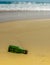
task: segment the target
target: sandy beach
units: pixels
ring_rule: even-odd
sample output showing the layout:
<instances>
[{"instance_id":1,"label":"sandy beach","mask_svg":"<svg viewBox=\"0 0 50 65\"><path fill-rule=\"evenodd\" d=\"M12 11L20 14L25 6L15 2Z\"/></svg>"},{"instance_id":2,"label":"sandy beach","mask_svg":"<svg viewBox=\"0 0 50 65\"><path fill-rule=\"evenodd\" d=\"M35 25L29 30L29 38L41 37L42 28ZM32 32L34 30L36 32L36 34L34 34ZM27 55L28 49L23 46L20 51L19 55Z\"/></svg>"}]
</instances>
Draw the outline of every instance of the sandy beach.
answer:
<instances>
[{"instance_id":1,"label":"sandy beach","mask_svg":"<svg viewBox=\"0 0 50 65\"><path fill-rule=\"evenodd\" d=\"M3 23L0 23L0 64L3 65L50 65L50 19L39 19L41 20L37 19L39 20L23 20L11 21ZM13 45L17 45L23 48L28 50L28 54L27 55L21 54L8 53L7 49L8 51L8 46L12 44Z\"/></svg>"}]
</instances>

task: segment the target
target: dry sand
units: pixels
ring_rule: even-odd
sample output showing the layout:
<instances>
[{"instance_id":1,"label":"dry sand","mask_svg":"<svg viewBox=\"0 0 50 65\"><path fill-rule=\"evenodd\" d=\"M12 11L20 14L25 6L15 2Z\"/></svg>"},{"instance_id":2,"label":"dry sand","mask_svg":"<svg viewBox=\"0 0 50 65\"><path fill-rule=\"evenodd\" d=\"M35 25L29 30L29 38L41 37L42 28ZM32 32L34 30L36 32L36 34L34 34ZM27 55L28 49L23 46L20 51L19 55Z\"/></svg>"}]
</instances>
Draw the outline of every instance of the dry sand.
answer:
<instances>
[{"instance_id":1,"label":"dry sand","mask_svg":"<svg viewBox=\"0 0 50 65\"><path fill-rule=\"evenodd\" d=\"M48 19L44 20L27 20L19 21L15 21L9 22L11 21L8 22L0 23L0 65L50 65L50 20L46 20ZM8 53L7 51L8 49L8 45L10 45L10 44L22 46L20 47L24 47L23 48L28 50L28 54L27 55L21 54Z\"/></svg>"}]
</instances>

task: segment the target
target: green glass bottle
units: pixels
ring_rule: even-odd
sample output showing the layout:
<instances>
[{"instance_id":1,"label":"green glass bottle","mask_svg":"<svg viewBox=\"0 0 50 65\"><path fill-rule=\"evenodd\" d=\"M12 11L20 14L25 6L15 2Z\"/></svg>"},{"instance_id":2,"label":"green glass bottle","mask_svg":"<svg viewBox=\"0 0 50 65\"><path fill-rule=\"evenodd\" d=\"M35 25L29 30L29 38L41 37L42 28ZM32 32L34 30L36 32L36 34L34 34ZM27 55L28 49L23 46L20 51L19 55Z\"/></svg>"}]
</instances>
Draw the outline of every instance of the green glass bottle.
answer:
<instances>
[{"instance_id":1,"label":"green glass bottle","mask_svg":"<svg viewBox=\"0 0 50 65\"><path fill-rule=\"evenodd\" d=\"M21 48L17 46L9 45L8 50L8 52L16 53L20 53L27 54L28 52L28 51Z\"/></svg>"}]
</instances>

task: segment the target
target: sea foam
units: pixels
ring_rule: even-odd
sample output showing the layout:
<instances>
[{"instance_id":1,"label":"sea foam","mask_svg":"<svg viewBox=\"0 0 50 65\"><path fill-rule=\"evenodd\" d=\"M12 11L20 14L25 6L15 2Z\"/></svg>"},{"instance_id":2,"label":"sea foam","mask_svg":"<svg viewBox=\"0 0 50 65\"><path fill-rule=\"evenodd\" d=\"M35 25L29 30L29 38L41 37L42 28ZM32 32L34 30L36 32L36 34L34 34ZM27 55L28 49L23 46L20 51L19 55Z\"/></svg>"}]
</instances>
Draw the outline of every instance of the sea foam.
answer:
<instances>
[{"instance_id":1,"label":"sea foam","mask_svg":"<svg viewBox=\"0 0 50 65\"><path fill-rule=\"evenodd\" d=\"M19 10L24 11L22 10L29 11L50 11L50 3L43 3L39 2L41 3L33 2L14 2L12 3L11 3L7 4L9 3L6 4L2 3L4 4L0 4L0 11L3 10Z\"/></svg>"}]
</instances>

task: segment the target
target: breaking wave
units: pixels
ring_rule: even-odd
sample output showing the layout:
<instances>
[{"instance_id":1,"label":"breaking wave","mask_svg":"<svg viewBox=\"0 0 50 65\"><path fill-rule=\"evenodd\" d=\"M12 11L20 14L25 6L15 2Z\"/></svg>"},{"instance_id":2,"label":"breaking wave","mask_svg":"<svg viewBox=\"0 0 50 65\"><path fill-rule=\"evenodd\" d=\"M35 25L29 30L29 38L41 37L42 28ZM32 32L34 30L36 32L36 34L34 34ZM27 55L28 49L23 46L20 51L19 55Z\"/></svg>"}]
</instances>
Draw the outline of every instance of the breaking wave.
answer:
<instances>
[{"instance_id":1,"label":"breaking wave","mask_svg":"<svg viewBox=\"0 0 50 65\"><path fill-rule=\"evenodd\" d=\"M0 2L0 10L20 10L33 11L50 11L50 3L46 3L42 2L44 3L38 2L11 2L13 3L9 2Z\"/></svg>"}]
</instances>

